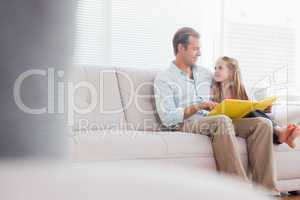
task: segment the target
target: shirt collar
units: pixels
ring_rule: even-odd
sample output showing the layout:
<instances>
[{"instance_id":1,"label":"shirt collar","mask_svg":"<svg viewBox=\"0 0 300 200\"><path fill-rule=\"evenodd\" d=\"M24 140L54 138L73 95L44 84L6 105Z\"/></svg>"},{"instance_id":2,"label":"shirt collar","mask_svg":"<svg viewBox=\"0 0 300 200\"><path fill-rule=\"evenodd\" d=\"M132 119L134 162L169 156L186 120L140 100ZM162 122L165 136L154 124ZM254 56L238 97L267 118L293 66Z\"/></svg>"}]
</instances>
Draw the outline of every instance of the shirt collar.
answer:
<instances>
[{"instance_id":1,"label":"shirt collar","mask_svg":"<svg viewBox=\"0 0 300 200\"><path fill-rule=\"evenodd\" d=\"M194 78L194 80L190 79L187 74L187 73L183 71L175 65L175 61L172 61L170 66L170 70L174 73L185 79L189 81L194 81L195 79L196 73L196 69L195 71L196 66L194 64L192 67L193 74Z\"/></svg>"}]
</instances>

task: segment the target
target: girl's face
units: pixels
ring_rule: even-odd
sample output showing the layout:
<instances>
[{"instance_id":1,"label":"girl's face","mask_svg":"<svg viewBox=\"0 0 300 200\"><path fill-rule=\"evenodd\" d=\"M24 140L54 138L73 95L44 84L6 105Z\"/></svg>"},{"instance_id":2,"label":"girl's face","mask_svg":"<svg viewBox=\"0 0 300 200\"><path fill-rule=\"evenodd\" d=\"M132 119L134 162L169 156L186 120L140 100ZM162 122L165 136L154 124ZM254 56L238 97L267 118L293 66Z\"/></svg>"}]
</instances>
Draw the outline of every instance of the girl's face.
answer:
<instances>
[{"instance_id":1,"label":"girl's face","mask_svg":"<svg viewBox=\"0 0 300 200\"><path fill-rule=\"evenodd\" d=\"M218 62L217 63L215 67L214 80L217 82L223 82L230 81L231 77L231 72L229 68L227 67L226 63L222 60Z\"/></svg>"}]
</instances>

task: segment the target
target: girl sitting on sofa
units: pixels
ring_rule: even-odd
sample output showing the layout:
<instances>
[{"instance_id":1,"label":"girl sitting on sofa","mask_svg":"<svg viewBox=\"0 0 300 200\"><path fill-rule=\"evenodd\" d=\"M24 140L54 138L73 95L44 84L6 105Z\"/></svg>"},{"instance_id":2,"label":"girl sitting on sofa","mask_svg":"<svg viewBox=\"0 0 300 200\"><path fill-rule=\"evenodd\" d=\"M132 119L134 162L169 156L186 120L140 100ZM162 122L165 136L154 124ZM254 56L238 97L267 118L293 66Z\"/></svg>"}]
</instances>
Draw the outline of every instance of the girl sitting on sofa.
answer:
<instances>
[{"instance_id":1,"label":"girl sitting on sofa","mask_svg":"<svg viewBox=\"0 0 300 200\"><path fill-rule=\"evenodd\" d=\"M222 57L217 60L215 67L215 71L213 80L211 88L211 100L220 103L224 99L234 99L249 100L248 96L241 78L241 75L238 61L236 59L228 57ZM267 118L271 120L273 125L273 144L279 144L286 143L292 148L296 148L295 140L300 137L300 129L298 125L294 124L289 124L285 127L282 127L276 124L276 122L269 117L265 112L270 112L271 108L264 111L256 110L246 115L245 117L262 117Z\"/></svg>"}]
</instances>

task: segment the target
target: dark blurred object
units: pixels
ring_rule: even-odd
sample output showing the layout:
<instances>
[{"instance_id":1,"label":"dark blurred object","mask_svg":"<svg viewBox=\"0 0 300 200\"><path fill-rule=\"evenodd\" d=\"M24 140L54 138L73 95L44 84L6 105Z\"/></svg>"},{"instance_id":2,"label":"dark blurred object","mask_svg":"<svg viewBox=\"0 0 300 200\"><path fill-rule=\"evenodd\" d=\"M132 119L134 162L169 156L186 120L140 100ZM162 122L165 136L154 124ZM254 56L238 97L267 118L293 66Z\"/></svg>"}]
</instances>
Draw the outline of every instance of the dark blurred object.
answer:
<instances>
[{"instance_id":1,"label":"dark blurred object","mask_svg":"<svg viewBox=\"0 0 300 200\"><path fill-rule=\"evenodd\" d=\"M74 21L77 1L73 0L10 0L10 1L0 1L0 77L1 96L0 101L1 111L0 122L1 126L0 133L0 158L38 157L39 158L57 158L62 156L65 150L66 141L63 114L41 114L35 115L26 113L19 109L14 101L13 90L15 81L19 75L28 70L33 69L46 70L53 67L55 71L62 70L67 66L70 66L72 58L74 31ZM25 80L21 88L21 99L28 107L35 108L47 107L48 98L47 91L48 91L47 76L32 76ZM56 99L57 91L55 91L54 99Z\"/></svg>"}]
</instances>

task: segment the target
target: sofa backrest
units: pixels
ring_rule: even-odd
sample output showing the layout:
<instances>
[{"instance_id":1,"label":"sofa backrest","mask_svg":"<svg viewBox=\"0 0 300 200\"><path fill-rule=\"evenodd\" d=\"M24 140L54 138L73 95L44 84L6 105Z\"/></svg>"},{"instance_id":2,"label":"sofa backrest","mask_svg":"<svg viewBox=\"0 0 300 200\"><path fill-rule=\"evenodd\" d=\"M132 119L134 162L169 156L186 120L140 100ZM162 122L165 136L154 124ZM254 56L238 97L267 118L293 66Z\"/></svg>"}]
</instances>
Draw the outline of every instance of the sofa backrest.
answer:
<instances>
[{"instance_id":1,"label":"sofa backrest","mask_svg":"<svg viewBox=\"0 0 300 200\"><path fill-rule=\"evenodd\" d=\"M143 69L125 68L117 68L117 77L119 84L120 91L121 97L126 119L128 129L137 130L145 130L147 131L160 130L161 124L155 108L154 91L153 83L156 75L158 71L152 71Z\"/></svg>"},{"instance_id":2,"label":"sofa backrest","mask_svg":"<svg viewBox=\"0 0 300 200\"><path fill-rule=\"evenodd\" d=\"M68 113L68 124L75 130L93 130L122 129L124 128L125 120L124 112L122 106L116 72L114 68L92 67L72 67L69 71L69 81L71 85L71 93L74 93L73 97L68 103L69 110Z\"/></svg>"}]
</instances>

